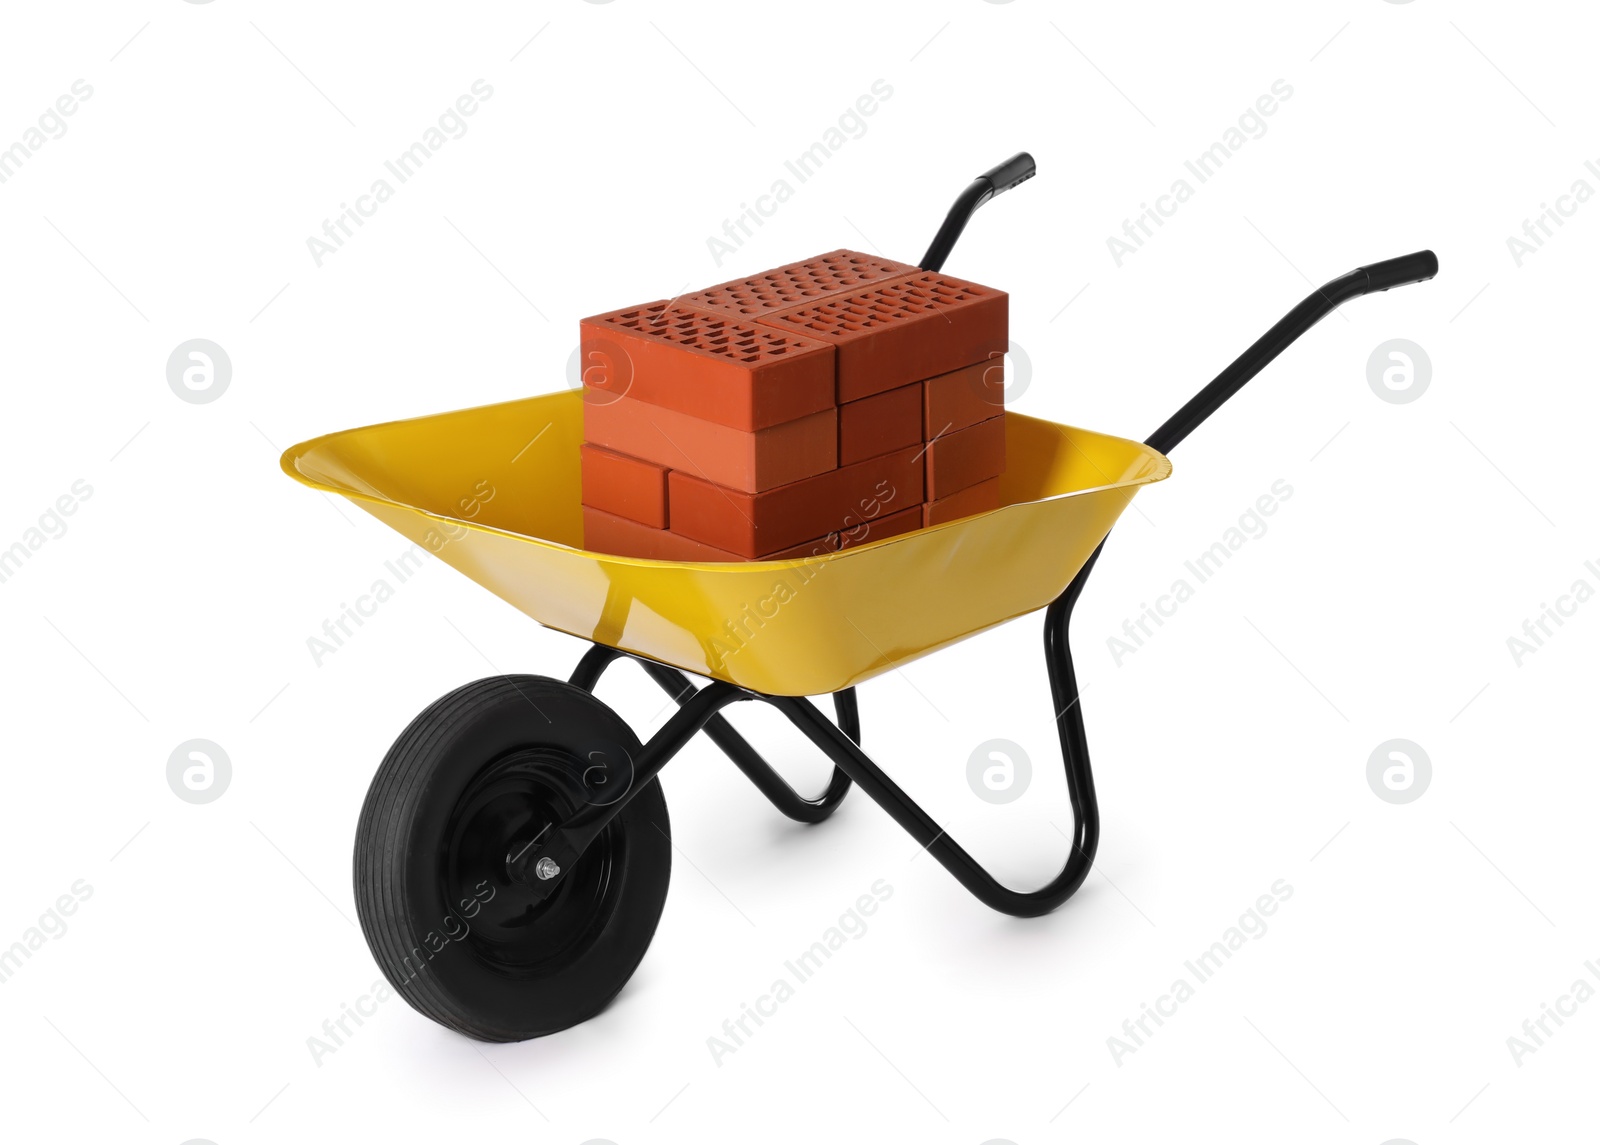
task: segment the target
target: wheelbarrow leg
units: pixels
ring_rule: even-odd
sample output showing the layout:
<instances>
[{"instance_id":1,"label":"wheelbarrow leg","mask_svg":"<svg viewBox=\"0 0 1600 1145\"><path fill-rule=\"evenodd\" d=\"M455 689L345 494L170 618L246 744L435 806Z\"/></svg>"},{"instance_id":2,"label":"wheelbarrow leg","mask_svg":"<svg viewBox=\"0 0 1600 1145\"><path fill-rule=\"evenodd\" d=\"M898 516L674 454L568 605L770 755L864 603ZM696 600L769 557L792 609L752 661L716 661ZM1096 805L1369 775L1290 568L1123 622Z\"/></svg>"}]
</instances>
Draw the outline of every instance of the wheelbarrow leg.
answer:
<instances>
[{"instance_id":1,"label":"wheelbarrow leg","mask_svg":"<svg viewBox=\"0 0 1600 1145\"><path fill-rule=\"evenodd\" d=\"M721 714L711 717L702 730L782 813L798 822L817 823L829 818L851 786L850 778L836 766L825 792L816 799L802 798ZM657 662L635 657L626 657L635 660L681 708L698 691L685 673ZM627 655L609 646L594 645L581 659L569 682L592 693L600 676L612 662ZM839 726L852 742L860 743L859 718L854 689L848 689L834 696Z\"/></svg>"},{"instance_id":2,"label":"wheelbarrow leg","mask_svg":"<svg viewBox=\"0 0 1600 1145\"><path fill-rule=\"evenodd\" d=\"M624 655L620 650L601 644L592 644L582 657L569 678L569 683L584 690L592 693L600 677L613 661Z\"/></svg>"},{"instance_id":3,"label":"wheelbarrow leg","mask_svg":"<svg viewBox=\"0 0 1600 1145\"><path fill-rule=\"evenodd\" d=\"M1025 893L1001 885L889 777L806 698L762 697L777 707L875 801L983 903L1000 912L1029 918L1054 910L1080 887L1091 867L1099 839L1099 818L1078 690L1067 637L1071 612L1098 554L1098 549L1062 596L1047 609L1044 630L1045 653L1074 822L1070 851L1061 872L1046 886Z\"/></svg>"}]
</instances>

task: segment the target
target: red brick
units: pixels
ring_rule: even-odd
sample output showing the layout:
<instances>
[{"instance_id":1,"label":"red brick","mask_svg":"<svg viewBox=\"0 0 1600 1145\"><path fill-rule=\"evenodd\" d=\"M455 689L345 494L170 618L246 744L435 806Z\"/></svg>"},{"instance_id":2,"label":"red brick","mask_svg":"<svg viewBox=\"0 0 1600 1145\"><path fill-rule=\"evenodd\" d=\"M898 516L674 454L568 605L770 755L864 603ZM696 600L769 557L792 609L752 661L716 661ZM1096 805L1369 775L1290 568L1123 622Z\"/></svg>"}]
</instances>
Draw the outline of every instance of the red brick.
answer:
<instances>
[{"instance_id":1,"label":"red brick","mask_svg":"<svg viewBox=\"0 0 1600 1145\"><path fill-rule=\"evenodd\" d=\"M927 495L930 501L942 499L1003 472L1005 467L1005 419L1002 414L963 429L942 435L927 445L925 458Z\"/></svg>"},{"instance_id":2,"label":"red brick","mask_svg":"<svg viewBox=\"0 0 1600 1145\"><path fill-rule=\"evenodd\" d=\"M582 503L657 529L667 527L666 471L664 467L590 444L581 445Z\"/></svg>"},{"instance_id":3,"label":"red brick","mask_svg":"<svg viewBox=\"0 0 1600 1145\"><path fill-rule=\"evenodd\" d=\"M753 493L786 484L835 468L838 454L837 411L832 408L753 432L740 430L628 397L584 404L584 434L586 441L672 469L683 469L714 483Z\"/></svg>"},{"instance_id":4,"label":"red brick","mask_svg":"<svg viewBox=\"0 0 1600 1145\"><path fill-rule=\"evenodd\" d=\"M943 498L927 502L921 507L924 527L939 524L999 508L1001 503L999 477L993 477Z\"/></svg>"},{"instance_id":5,"label":"red brick","mask_svg":"<svg viewBox=\"0 0 1600 1145\"><path fill-rule=\"evenodd\" d=\"M704 542L754 559L832 532L847 529L882 513L886 507L910 506L923 500L923 470L920 447L901 450L753 495L719 486L682 471L669 473L669 517L675 531Z\"/></svg>"},{"instance_id":6,"label":"red brick","mask_svg":"<svg viewBox=\"0 0 1600 1145\"><path fill-rule=\"evenodd\" d=\"M838 400L841 404L988 360L993 353L1005 353L1008 334L1008 297L1005 293L938 273L919 271L899 278L884 280L861 290L760 317L758 324L794 336L827 342L837 349Z\"/></svg>"},{"instance_id":7,"label":"red brick","mask_svg":"<svg viewBox=\"0 0 1600 1145\"><path fill-rule=\"evenodd\" d=\"M583 506L584 548L590 551L646 559L693 562L737 562L745 558L664 529L651 528L638 522L589 506Z\"/></svg>"},{"instance_id":8,"label":"red brick","mask_svg":"<svg viewBox=\"0 0 1600 1145\"><path fill-rule=\"evenodd\" d=\"M590 551L646 559L706 563L744 563L752 559L692 539L666 529L656 529L586 505L583 510L585 548ZM827 556L841 549L909 531L920 526L921 506L915 506L908 510L877 518L843 536L836 533L786 548L759 558L768 561ZM914 515L918 518L907 523L905 519Z\"/></svg>"},{"instance_id":9,"label":"red brick","mask_svg":"<svg viewBox=\"0 0 1600 1145\"><path fill-rule=\"evenodd\" d=\"M928 379L923 383L924 401L923 440L931 440L942 434L962 429L1001 414L1004 408L1004 355L997 355L991 359Z\"/></svg>"},{"instance_id":10,"label":"red brick","mask_svg":"<svg viewBox=\"0 0 1600 1145\"><path fill-rule=\"evenodd\" d=\"M853 292L868 284L916 272L917 267L857 252L841 249L800 262L792 263L749 278L727 282L683 297L682 305L709 310L720 310L750 321L763 315L810 303L832 295Z\"/></svg>"},{"instance_id":11,"label":"red brick","mask_svg":"<svg viewBox=\"0 0 1600 1145\"><path fill-rule=\"evenodd\" d=\"M827 557L840 549L835 537L827 536L792 546L788 548L756 558L749 558L734 556L732 560L743 561L770 561Z\"/></svg>"},{"instance_id":12,"label":"red brick","mask_svg":"<svg viewBox=\"0 0 1600 1145\"><path fill-rule=\"evenodd\" d=\"M831 535L840 549L847 549L917 530L923 527L923 505L918 504L891 513L881 514L858 525Z\"/></svg>"},{"instance_id":13,"label":"red brick","mask_svg":"<svg viewBox=\"0 0 1600 1145\"><path fill-rule=\"evenodd\" d=\"M923 527L923 504L919 504L891 513L882 513L853 527L832 532L824 537L757 558L765 561L823 555L867 544L917 530Z\"/></svg>"},{"instance_id":14,"label":"red brick","mask_svg":"<svg viewBox=\"0 0 1600 1145\"><path fill-rule=\"evenodd\" d=\"M580 328L585 398L592 404L617 396L627 396L738 429L757 430L827 409L835 403L834 350L826 342L735 319L729 314L658 302L583 319Z\"/></svg>"},{"instance_id":15,"label":"red brick","mask_svg":"<svg viewBox=\"0 0 1600 1145\"><path fill-rule=\"evenodd\" d=\"M838 414L838 463L846 465L922 441L922 383L914 383L839 406Z\"/></svg>"}]
</instances>

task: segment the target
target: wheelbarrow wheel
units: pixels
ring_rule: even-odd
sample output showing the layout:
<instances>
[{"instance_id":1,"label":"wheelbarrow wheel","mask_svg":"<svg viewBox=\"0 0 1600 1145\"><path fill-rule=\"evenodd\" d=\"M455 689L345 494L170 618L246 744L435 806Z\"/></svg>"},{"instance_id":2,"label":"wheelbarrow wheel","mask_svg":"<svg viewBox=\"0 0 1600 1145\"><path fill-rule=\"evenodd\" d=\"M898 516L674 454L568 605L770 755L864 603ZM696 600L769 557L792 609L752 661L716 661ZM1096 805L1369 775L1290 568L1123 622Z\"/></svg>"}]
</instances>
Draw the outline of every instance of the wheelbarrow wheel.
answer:
<instances>
[{"instance_id":1,"label":"wheelbarrow wheel","mask_svg":"<svg viewBox=\"0 0 1600 1145\"><path fill-rule=\"evenodd\" d=\"M568 683L538 676L514 675L477 680L446 695L416 717L387 753L369 790L360 816L353 863L357 910L366 940L388 983L417 1011L451 1029L484 1041L517 1041L561 1031L596 1014L619 993L645 954L662 912L670 877L670 828L661 785L653 779L633 796L569 871L551 896L541 901L507 874L507 861L548 826L562 821L586 802L615 797L616 782L590 764L591 754L604 747L606 759L637 758L641 745L629 726L605 704Z\"/></svg>"}]
</instances>

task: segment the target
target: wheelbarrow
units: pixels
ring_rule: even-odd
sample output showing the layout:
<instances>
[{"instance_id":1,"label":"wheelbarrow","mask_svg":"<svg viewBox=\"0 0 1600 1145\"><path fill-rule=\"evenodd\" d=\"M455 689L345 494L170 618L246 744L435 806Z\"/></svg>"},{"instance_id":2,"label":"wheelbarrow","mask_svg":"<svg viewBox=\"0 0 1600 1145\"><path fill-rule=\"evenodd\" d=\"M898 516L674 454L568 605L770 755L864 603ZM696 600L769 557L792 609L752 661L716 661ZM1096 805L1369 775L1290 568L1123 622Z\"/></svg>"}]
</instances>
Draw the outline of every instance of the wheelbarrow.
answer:
<instances>
[{"instance_id":1,"label":"wheelbarrow","mask_svg":"<svg viewBox=\"0 0 1600 1145\"><path fill-rule=\"evenodd\" d=\"M1352 270L1309 295L1141 444L1009 412L1000 509L803 559L724 564L664 562L584 550L579 463L583 395L575 390L336 433L293 446L280 459L286 474L314 488L340 494L544 625L593 643L567 679L508 674L470 682L437 700L411 722L383 759L358 818L353 885L363 933L386 979L411 1006L444 1026L481 1040L512 1041L550 1034L594 1016L621 990L644 956L664 907L672 858L668 814L658 774L695 734L704 732L785 816L810 824L826 819L856 784L985 905L1014 916L1039 916L1060 906L1082 885L1097 852L1099 821L1083 714L1068 638L1071 615L1111 527L1139 489L1170 474L1166 455L1298 337L1347 299L1434 277L1438 259L1427 250ZM855 685L984 630L1043 608L1044 655L1075 825L1063 869L1046 886L1023 892L997 882L863 750ZM719 713L747 700L771 704L835 765L820 796L799 795ZM592 690L616 660L633 660L679 705L647 743ZM1035 173L1025 153L977 178L954 204L920 267L937 271L976 208ZM812 700L831 695L832 720Z\"/></svg>"}]
</instances>

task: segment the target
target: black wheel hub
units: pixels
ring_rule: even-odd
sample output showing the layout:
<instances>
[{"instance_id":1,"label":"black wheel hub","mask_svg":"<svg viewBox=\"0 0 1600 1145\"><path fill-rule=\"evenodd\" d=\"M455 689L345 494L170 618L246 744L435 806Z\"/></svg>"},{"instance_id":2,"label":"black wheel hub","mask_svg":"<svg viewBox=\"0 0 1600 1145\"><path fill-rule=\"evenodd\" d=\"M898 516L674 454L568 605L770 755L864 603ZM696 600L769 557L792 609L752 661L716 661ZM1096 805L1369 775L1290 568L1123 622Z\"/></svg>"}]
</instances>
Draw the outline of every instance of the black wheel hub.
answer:
<instances>
[{"instance_id":1,"label":"black wheel hub","mask_svg":"<svg viewBox=\"0 0 1600 1145\"><path fill-rule=\"evenodd\" d=\"M444 834L445 847L439 863L444 892L480 957L509 975L546 974L579 958L608 917L622 842L620 834L608 828L593 842L548 898L538 899L525 884L510 879L507 860L591 799L583 787L581 763L565 751L531 746L509 752L482 769L456 803Z\"/></svg>"}]
</instances>

